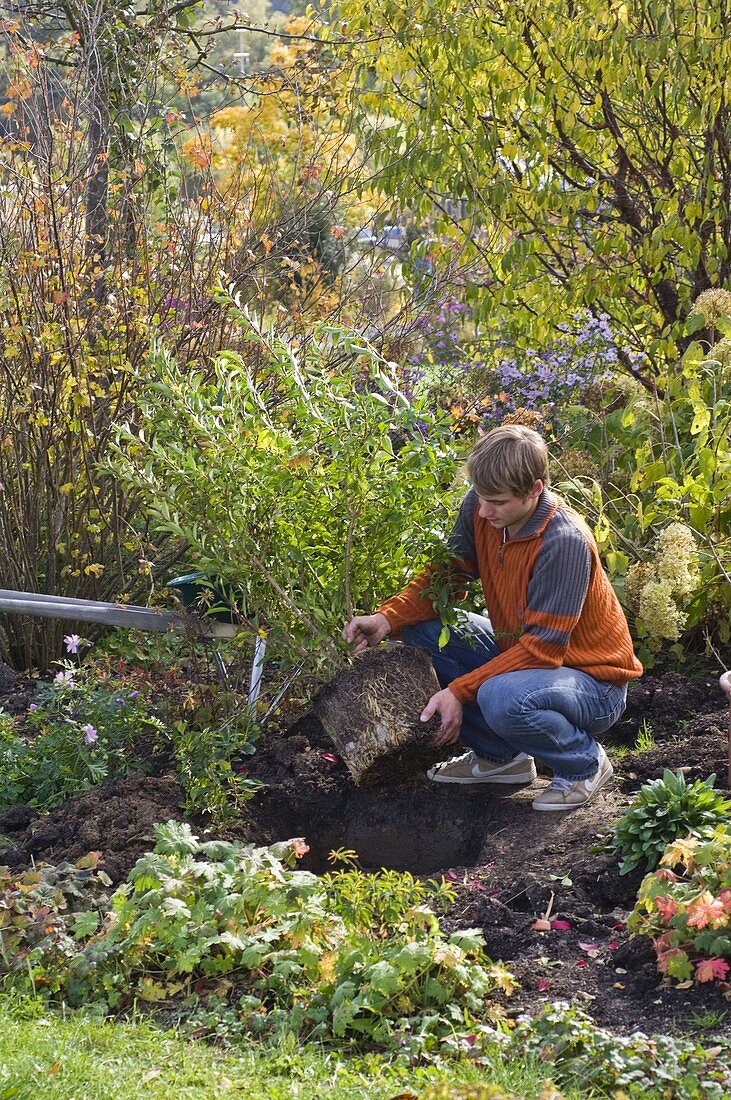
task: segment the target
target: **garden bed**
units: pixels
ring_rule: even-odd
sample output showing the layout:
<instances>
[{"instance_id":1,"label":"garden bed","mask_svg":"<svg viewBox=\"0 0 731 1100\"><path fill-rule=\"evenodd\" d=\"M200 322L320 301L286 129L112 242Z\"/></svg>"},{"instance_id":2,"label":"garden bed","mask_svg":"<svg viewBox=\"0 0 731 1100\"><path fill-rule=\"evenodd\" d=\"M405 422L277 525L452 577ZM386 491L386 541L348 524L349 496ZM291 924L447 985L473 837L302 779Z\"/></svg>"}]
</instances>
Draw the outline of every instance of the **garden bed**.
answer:
<instances>
[{"instance_id":1,"label":"garden bed","mask_svg":"<svg viewBox=\"0 0 731 1100\"><path fill-rule=\"evenodd\" d=\"M396 785L365 790L355 787L318 721L309 713L288 729L268 733L258 752L247 761L250 776L265 785L247 807L247 821L234 835L259 844L305 835L311 850L302 865L316 871L325 870L331 849L354 849L365 868L390 867L427 875L445 875L457 895L445 922L450 928L482 928L490 957L504 961L521 985L506 1006L511 1014L537 1010L544 1001L576 1000L600 1025L624 1032L639 1028L649 1033L708 1029L715 1034L731 1034L731 1009L720 988L661 989L653 951L646 939L630 939L625 926L642 875L619 876L616 857L608 850L609 828L644 781L661 776L663 768L685 768L688 780L726 774L726 708L714 674L691 681L674 674L649 675L631 687L627 714L604 740L617 772L615 784L584 810L554 816L535 814L529 805L536 789L439 787L418 776ZM0 862L20 867L32 861L74 860L92 849L102 850L106 872L118 883L152 842L152 823L181 816L179 787L172 776L133 774L76 796L54 812L41 816L24 807L0 815ZM534 932L532 922L545 915L559 924L548 932ZM639 752L635 746L641 731L650 746Z\"/></svg>"}]
</instances>

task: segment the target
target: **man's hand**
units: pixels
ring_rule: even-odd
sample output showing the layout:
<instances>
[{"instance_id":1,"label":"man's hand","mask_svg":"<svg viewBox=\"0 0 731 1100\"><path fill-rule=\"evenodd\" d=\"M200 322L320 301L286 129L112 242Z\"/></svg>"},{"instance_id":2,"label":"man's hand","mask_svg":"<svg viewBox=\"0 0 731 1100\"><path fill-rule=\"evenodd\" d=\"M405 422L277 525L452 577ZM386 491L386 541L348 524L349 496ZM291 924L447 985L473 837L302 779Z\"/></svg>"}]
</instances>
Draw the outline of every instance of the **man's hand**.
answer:
<instances>
[{"instance_id":1,"label":"man's hand","mask_svg":"<svg viewBox=\"0 0 731 1100\"><path fill-rule=\"evenodd\" d=\"M355 653L363 652L367 648L376 646L391 633L391 625L386 616L380 613L370 615L356 616L344 627L343 636L346 642L354 644Z\"/></svg>"},{"instance_id":2,"label":"man's hand","mask_svg":"<svg viewBox=\"0 0 731 1100\"><path fill-rule=\"evenodd\" d=\"M446 688L433 695L429 701L420 717L421 722L426 722L437 712L441 717L442 723L434 738L435 745L447 745L457 741L460 733L463 713L462 703Z\"/></svg>"}]
</instances>

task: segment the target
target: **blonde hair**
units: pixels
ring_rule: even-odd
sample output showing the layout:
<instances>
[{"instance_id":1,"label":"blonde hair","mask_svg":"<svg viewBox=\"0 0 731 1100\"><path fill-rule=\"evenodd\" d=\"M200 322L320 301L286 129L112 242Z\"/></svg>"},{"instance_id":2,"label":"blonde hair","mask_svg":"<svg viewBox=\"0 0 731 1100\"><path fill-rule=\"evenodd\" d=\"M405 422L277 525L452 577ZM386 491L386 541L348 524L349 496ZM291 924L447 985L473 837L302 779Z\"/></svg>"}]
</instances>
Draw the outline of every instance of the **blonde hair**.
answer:
<instances>
[{"instance_id":1,"label":"blonde hair","mask_svg":"<svg viewBox=\"0 0 731 1100\"><path fill-rule=\"evenodd\" d=\"M543 438L535 431L523 425L510 424L493 429L478 440L467 460L467 474L475 490L482 496L506 490L521 498L530 495L537 478L547 485L549 480L547 447Z\"/></svg>"}]
</instances>

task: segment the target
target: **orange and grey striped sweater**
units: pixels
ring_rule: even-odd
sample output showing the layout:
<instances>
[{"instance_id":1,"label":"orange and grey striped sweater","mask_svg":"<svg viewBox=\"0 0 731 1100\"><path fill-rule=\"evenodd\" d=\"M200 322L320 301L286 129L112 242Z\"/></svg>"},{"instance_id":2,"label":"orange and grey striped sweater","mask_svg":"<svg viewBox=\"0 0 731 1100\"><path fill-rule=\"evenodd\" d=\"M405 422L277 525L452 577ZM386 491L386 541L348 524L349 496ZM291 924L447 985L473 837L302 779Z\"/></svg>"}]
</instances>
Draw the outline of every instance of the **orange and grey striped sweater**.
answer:
<instances>
[{"instance_id":1,"label":"orange and grey striped sweater","mask_svg":"<svg viewBox=\"0 0 731 1100\"><path fill-rule=\"evenodd\" d=\"M565 666L577 669L601 681L622 684L642 674L642 666L635 656L625 616L600 561L594 538L585 522L559 498L544 490L529 521L514 538L503 541L503 534L478 515L478 498L472 489L465 498L450 539L455 574L468 574L481 580L489 616L501 652L488 663L448 684L451 692L462 702L475 698L481 683L497 675L514 671ZM428 592L431 575L428 570L414 578L404 590L376 609L387 617L394 630L436 617Z\"/></svg>"}]
</instances>

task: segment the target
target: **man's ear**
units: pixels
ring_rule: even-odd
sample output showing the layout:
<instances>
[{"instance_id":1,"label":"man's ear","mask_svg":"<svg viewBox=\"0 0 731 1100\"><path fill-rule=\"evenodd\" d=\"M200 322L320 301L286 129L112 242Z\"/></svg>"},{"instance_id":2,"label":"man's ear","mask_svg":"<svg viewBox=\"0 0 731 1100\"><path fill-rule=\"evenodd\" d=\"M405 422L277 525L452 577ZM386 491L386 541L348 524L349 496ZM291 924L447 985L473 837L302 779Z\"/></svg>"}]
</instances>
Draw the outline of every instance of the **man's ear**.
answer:
<instances>
[{"instance_id":1,"label":"man's ear","mask_svg":"<svg viewBox=\"0 0 731 1100\"><path fill-rule=\"evenodd\" d=\"M539 497L542 492L544 488L544 482L540 479L536 479L532 488L528 496L535 498Z\"/></svg>"}]
</instances>

